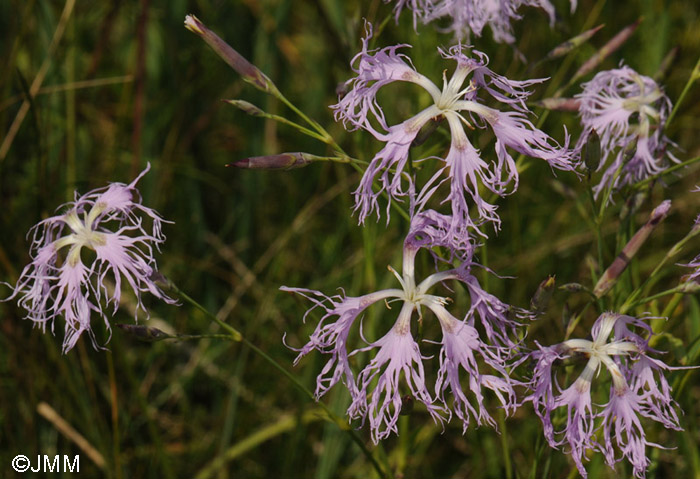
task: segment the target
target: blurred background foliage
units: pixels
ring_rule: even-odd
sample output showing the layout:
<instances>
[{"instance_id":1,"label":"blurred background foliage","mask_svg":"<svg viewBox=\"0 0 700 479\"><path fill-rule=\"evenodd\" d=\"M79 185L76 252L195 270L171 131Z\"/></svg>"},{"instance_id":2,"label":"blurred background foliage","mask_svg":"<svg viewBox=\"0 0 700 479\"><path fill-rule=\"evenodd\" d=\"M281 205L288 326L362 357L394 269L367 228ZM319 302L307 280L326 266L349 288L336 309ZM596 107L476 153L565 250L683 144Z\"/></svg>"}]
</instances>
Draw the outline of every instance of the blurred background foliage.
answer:
<instances>
[{"instance_id":1,"label":"blurred background foliage","mask_svg":"<svg viewBox=\"0 0 700 479\"><path fill-rule=\"evenodd\" d=\"M223 165L244 157L290 151L329 154L322 145L272 121L246 116L220 99L243 98L274 114L292 115L282 104L247 85L198 38L183 27L185 14L194 14L265 72L298 107L327 127L351 154L368 161L378 145L364 133L345 133L327 106L335 102L338 85L350 78L349 61L359 49L363 16L377 25L392 15L391 6L377 0L171 0L88 1L0 0L0 201L0 279L13 284L28 259L27 230L74 195L113 181L130 182L149 161L153 170L139 183L145 202L171 221L158 266L168 278L290 370L295 353L282 344L303 345L319 316L301 324L308 303L277 291L280 285L309 287L331 293L341 286L352 296L394 283L385 265L400 265L400 245L408 225L396 214L387 228L383 221L360 228L349 217L358 174L346 165L326 163L286 172L229 170ZM55 324L56 338L31 327L13 303L0 303L0 476L13 477L9 465L15 454L81 454L81 472L88 477L130 478L233 477L371 477L375 472L346 434L318 413L318 408L247 347L216 340L140 343L114 327L111 334L95 325L97 337L109 350L95 351L85 337L66 357L61 355L62 324ZM493 43L489 32L471 42L491 57L490 68L511 78L553 77L535 90L534 100L546 97L621 29L642 17L638 31L599 68L614 68L622 61L645 75L656 76L669 52L676 52L659 80L674 103L687 82L700 51L700 9L696 0L580 0L577 11L570 14L568 1L555 1L559 18L552 29L543 11L526 8L515 29L521 61L512 47ZM531 161L523 174L517 194L500 201L503 230L492 237L478 259L509 280L483 276L487 289L509 303L526 307L541 280L554 273L558 283L590 283L595 263L595 238L576 208L586 186L571 174L553 175L546 165ZM470 429L464 434L454 420L443 433L420 408L401 422L402 434L370 449L399 477L528 477L542 436L541 425L527 405L496 434L491 428ZM620 285L618 297L645 276L693 224L700 202L690 191L698 182L697 167L652 188L621 235L629 237L662 199L673 198L673 211L645 246ZM679 370L671 379L685 378L675 397L685 412L682 433L672 433L647 422L649 439L674 449L649 451L654 461L648 477L700 477L698 377ZM376 39L377 46L411 42L414 65L437 82L448 64L436 54L436 46L450 46L452 38L423 26L416 36L408 12L389 22ZM666 359L675 365L700 332L700 311L696 297L686 296L671 313ZM667 134L679 145L675 155L682 159L700 156L700 87L691 89ZM181 333L215 333L219 328L190 306L175 307L151 301L149 325ZM585 295L559 292L528 335L545 345L563 340L566 310L575 311L586 301ZM105 461L101 467L36 410L44 402L88 441ZM535 65L549 50L585 29L605 24L592 40L564 58ZM400 88L381 97L391 118L405 118L426 100ZM626 198L617 197L603 228L608 261L617 253ZM571 477L576 475L566 455L544 448L535 477ZM561 140L565 124L575 140L580 130L574 113L554 113L548 115L542 129ZM366 335L376 339L395 319L378 306L364 320ZM311 389L323 363L320 355L312 354L292 371ZM596 454L588 466L591 477L627 477L631 472L624 463L613 473ZM342 417L349 398L339 387L322 400ZM671 288L686 270L670 264L661 283ZM113 323L133 323L133 305L126 301ZM660 314L667 298L635 311ZM584 337L596 315L590 311L576 332ZM700 248L698 241L676 260L689 261ZM563 96L574 96L580 89L574 84ZM463 294L453 310L465 310ZM476 139L482 148L491 138ZM358 432L369 442L367 429Z\"/></svg>"}]
</instances>

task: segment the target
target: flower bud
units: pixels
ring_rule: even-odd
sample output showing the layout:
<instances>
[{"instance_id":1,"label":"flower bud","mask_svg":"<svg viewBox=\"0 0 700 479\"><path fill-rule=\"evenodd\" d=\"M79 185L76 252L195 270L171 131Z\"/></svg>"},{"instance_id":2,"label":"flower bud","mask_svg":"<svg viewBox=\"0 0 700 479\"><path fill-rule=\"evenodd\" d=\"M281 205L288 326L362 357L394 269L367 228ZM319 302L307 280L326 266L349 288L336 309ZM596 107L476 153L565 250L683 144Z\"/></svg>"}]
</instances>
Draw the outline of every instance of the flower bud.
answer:
<instances>
[{"instance_id":1,"label":"flower bud","mask_svg":"<svg viewBox=\"0 0 700 479\"><path fill-rule=\"evenodd\" d=\"M265 112L255 105L244 100L234 99L229 100L223 100L224 102L234 106L250 116L259 117L265 115Z\"/></svg>"},{"instance_id":2,"label":"flower bud","mask_svg":"<svg viewBox=\"0 0 700 479\"><path fill-rule=\"evenodd\" d=\"M577 283L568 283L559 287L558 289L568 292L573 293L585 291L589 291L584 285Z\"/></svg>"},{"instance_id":3,"label":"flower bud","mask_svg":"<svg viewBox=\"0 0 700 479\"><path fill-rule=\"evenodd\" d=\"M594 294L598 299L605 294L613 287L632 259L647 239L653 230L667 215L671 206L671 200L665 200L653 210L647 223L641 228L634 235L603 274L594 288Z\"/></svg>"},{"instance_id":4,"label":"flower bud","mask_svg":"<svg viewBox=\"0 0 700 479\"><path fill-rule=\"evenodd\" d=\"M570 82L571 83L586 75L595 69L609 56L621 47L631 36L635 31L641 22L641 18L623 29L603 46L603 47L584 63L574 74Z\"/></svg>"},{"instance_id":5,"label":"flower bud","mask_svg":"<svg viewBox=\"0 0 700 479\"><path fill-rule=\"evenodd\" d=\"M239 168L250 169L281 169L286 170L304 167L314 161L315 156L301 152L295 152L291 153L283 153L275 155L260 156L247 158L225 165L232 166Z\"/></svg>"},{"instance_id":6,"label":"flower bud","mask_svg":"<svg viewBox=\"0 0 700 479\"><path fill-rule=\"evenodd\" d=\"M546 98L539 101L533 103L535 106L543 108L548 110L561 111L578 112L580 105L580 100L573 98L557 98L553 97L551 98Z\"/></svg>"},{"instance_id":7,"label":"flower bud","mask_svg":"<svg viewBox=\"0 0 700 479\"><path fill-rule=\"evenodd\" d=\"M401 397L401 407L400 414L405 416L409 415L413 412L414 406L414 397L408 394Z\"/></svg>"},{"instance_id":8,"label":"flower bud","mask_svg":"<svg viewBox=\"0 0 700 479\"><path fill-rule=\"evenodd\" d=\"M115 325L130 336L144 342L156 342L165 339L173 337L159 329L143 325L117 324Z\"/></svg>"},{"instance_id":9,"label":"flower bud","mask_svg":"<svg viewBox=\"0 0 700 479\"><path fill-rule=\"evenodd\" d=\"M247 60L223 40L218 35L208 28L197 18L193 15L187 15L185 19L185 27L202 38L221 58L247 81L259 89L269 93L277 90L273 82L261 71L254 65Z\"/></svg>"},{"instance_id":10,"label":"flower bud","mask_svg":"<svg viewBox=\"0 0 700 479\"><path fill-rule=\"evenodd\" d=\"M597 170L600 164L602 154L601 145L601 141L599 136L595 129L592 128L583 146L581 157L589 173Z\"/></svg>"},{"instance_id":11,"label":"flower bud","mask_svg":"<svg viewBox=\"0 0 700 479\"><path fill-rule=\"evenodd\" d=\"M586 42L605 25L599 25L576 36L557 46L548 53L543 61L550 60L562 57Z\"/></svg>"},{"instance_id":12,"label":"flower bud","mask_svg":"<svg viewBox=\"0 0 700 479\"><path fill-rule=\"evenodd\" d=\"M549 277L541 282L531 300L530 305L532 311L538 315L543 313L548 305L553 293L555 284L555 276L551 275Z\"/></svg>"}]
</instances>

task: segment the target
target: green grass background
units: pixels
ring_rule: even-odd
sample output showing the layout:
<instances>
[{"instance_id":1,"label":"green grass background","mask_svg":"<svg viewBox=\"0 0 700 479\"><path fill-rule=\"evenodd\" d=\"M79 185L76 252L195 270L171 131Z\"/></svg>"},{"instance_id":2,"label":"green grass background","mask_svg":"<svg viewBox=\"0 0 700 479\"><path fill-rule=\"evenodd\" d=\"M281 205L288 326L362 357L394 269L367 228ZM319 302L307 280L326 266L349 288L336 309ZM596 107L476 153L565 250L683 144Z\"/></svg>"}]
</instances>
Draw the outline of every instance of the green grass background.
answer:
<instances>
[{"instance_id":1,"label":"green grass background","mask_svg":"<svg viewBox=\"0 0 700 479\"><path fill-rule=\"evenodd\" d=\"M0 0L0 141L4 140L43 64L46 75L0 165L0 279L13 284L29 258L26 231L73 195L114 181L129 182L150 161L153 170L139 184L145 202L174 223L164 227L168 239L158 260L161 272L289 370L295 354L281 344L302 345L319 316L301 324L307 303L277 290L280 285L308 287L332 293L340 286L353 296L394 284L386 265L400 266L405 221L395 214L389 226L371 221L362 229L350 215L358 174L348 165L325 163L287 172L226 169L225 164L244 157L288 151L330 154L321 144L270 121L249 117L219 100L241 97L275 114L292 115L282 104L247 85L196 36L182 27L185 14L193 13L260 68L300 108L325 126L352 155L368 161L379 145L362 132L347 133L331 119L336 87L351 76L349 61L358 50L363 16L377 24L391 15L391 6L376 0L205 0L76 2L59 43L50 46L65 6L64 1ZM56 337L40 333L12 303L0 303L0 477L15 477L9 463L16 454L80 454L83 477L134 478L298 478L373 477L377 474L348 436L266 362L242 345L216 340L140 343L114 327L107 351L95 351L85 337L69 355L61 356L62 323L55 324ZM573 15L564 1L555 1L560 18L552 29L542 11L528 8L515 28L518 48L531 64L587 26L606 25L591 41L568 56L531 68L516 59L512 47L493 43L488 32L472 44L489 55L491 69L515 79L548 76L558 86L620 29L643 16L637 32L599 68L615 68L621 60L642 74L655 75L669 51L679 49L661 81L672 101L676 102L700 54L700 8L695 0L582 1ZM595 235L582 220L575 202L561 193L568 188L585 208L585 185L570 174L553 175L546 165L530 162L516 194L499 202L504 225L478 257L506 279L482 277L489 290L511 304L526 307L539 282L554 273L558 283L591 283L591 264L596 256ZM401 422L401 434L369 449L393 475L410 478L576 477L575 469L565 454L541 447L541 424L526 405L496 433L491 428L470 428L465 435L455 420L442 432L420 408ZM603 226L605 259L610 261L656 203L670 197L675 202L671 214L644 247L614 294L613 307L657 264L667 249L687 232L700 210L700 200L690 190L699 183L696 167L653 188L630 223L619 221L625 198L618 198ZM685 432L670 432L647 421L649 439L673 449L648 451L654 461L647 477L700 477L698 374L673 372ZM413 43L411 55L418 70L439 81L442 70L453 68L436 54L436 45L450 46L451 38L425 26L416 35L406 12L397 24L390 20L375 44ZM667 329L673 337L660 343L670 364L698 357L691 344L700 334L700 310L696 297L687 295L673 311ZM691 88L667 134L679 145L675 155L684 160L700 156L700 87ZM148 325L187 334L217 333L219 328L191 306L171 306L146 298L152 317ZM528 335L546 345L562 341L564 310L577 311L587 298L557 291L545 315L532 325ZM36 410L40 402L47 403L106 459L101 469ZM390 119L406 118L428 99L400 89L382 94ZM576 139L580 130L573 114L552 113L542 128L561 140L565 124ZM395 319L379 306L368 313L364 328L376 339ZM292 371L310 389L324 362L313 353ZM595 454L589 464L590 477L629 477L632 471L624 462L613 472ZM342 417L349 397L338 387L322 400ZM687 270L670 263L657 290L670 289ZM134 322L127 295L113 323ZM596 314L586 314L576 334L585 337ZM666 298L635 311L658 313L668 304ZM676 261L689 261L700 249L697 240ZM554 91L546 82L532 97L539 100ZM109 335L96 324L97 339L105 343ZM463 293L454 306L455 312L466 307ZM371 445L366 427L358 432Z\"/></svg>"}]
</instances>

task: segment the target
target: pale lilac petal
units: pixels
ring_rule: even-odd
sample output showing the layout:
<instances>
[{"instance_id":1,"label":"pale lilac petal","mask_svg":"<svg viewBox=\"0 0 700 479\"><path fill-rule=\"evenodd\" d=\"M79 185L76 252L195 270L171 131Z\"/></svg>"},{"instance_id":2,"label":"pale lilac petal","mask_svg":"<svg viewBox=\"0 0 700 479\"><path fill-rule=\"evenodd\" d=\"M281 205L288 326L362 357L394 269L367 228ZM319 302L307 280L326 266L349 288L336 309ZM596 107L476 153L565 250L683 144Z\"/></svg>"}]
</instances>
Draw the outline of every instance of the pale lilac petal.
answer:
<instances>
[{"instance_id":1,"label":"pale lilac petal","mask_svg":"<svg viewBox=\"0 0 700 479\"><path fill-rule=\"evenodd\" d=\"M74 201L61 207L65 213L44 219L29 231L32 238L30 253L32 260L23 270L11 296L5 300L18 298L18 305L27 311L27 318L44 329L48 323L53 329L56 318L63 317L66 324L63 346L64 353L72 349L83 332L87 332L96 348L97 343L91 328L91 317L94 312L102 319L108 332L111 328L103 307L111 304L115 313L121 298L121 281L123 277L135 293L139 309L147 312L142 302L141 293L147 291L167 303L176 303L154 283L153 275L156 271L154 252L165 239L161 230L162 218L153 210L141 204L141 197L135 185L150 170L150 165L129 185L117 183L80 195L76 192ZM94 250L96 258L88 264L83 264L82 249ZM147 230L144 225L145 216L152 226Z\"/></svg>"},{"instance_id":2,"label":"pale lilac petal","mask_svg":"<svg viewBox=\"0 0 700 479\"><path fill-rule=\"evenodd\" d=\"M662 372L673 368L647 354L656 352L648 346L648 338L641 334L651 335L652 329L643 319L605 312L594 323L591 333L592 339L570 339L550 348L541 348L530 356L538 361L529 387L532 392L526 399L532 402L543 424L545 437L553 448L566 444L582 476L586 477L584 462L587 450L596 449L603 453L610 468L623 459L629 461L637 478L644 478L650 462L646 454L646 446L662 447L647 440L641 418L653 419L669 429L680 430L678 419L677 405L671 396L671 389ZM555 374L553 367L558 360L565 359L573 360L583 355L589 357L583 371L570 387L562 390L559 385L553 386ZM609 389L610 400L603 407L591 404L591 384L603 365L613 382ZM555 431L552 422L552 412L563 406L567 406L567 422L563 431Z\"/></svg>"},{"instance_id":3,"label":"pale lilac petal","mask_svg":"<svg viewBox=\"0 0 700 479\"><path fill-rule=\"evenodd\" d=\"M386 209L386 218L388 223L390 206L392 198L399 200L407 194L407 186L412 182L403 176L408 161L411 144L421 128L430 118L424 115L424 119L414 117L398 125L389 128L389 133L381 136L386 145L376 154L363 174L359 187L354 191L355 199L355 211L359 212L358 217L360 223L364 223L365 219L373 213L380 217L378 199L382 192L386 191L390 197ZM374 181L378 180L380 187L376 192L373 187Z\"/></svg>"},{"instance_id":4,"label":"pale lilac petal","mask_svg":"<svg viewBox=\"0 0 700 479\"><path fill-rule=\"evenodd\" d=\"M478 425L487 424L495 428L497 424L485 408L483 389L489 389L495 394L507 414L514 412L518 404L514 387L518 383L510 378L504 363L498 356L492 354L488 346L480 340L478 331L472 326L455 318L442 305L434 304L430 308L440 320L443 336L440 357L440 367L435 387L436 394L445 402L444 394L448 386L454 398L453 411L463 423L463 433L470 424L470 418L474 416ZM476 406L470 402L462 387L460 379L460 369L464 369ZM479 368L478 360L483 361L496 375L482 373Z\"/></svg>"},{"instance_id":5,"label":"pale lilac petal","mask_svg":"<svg viewBox=\"0 0 700 479\"><path fill-rule=\"evenodd\" d=\"M395 326L384 336L364 349L379 348L376 355L358 376L358 384L360 395L349 408L350 417L362 417L366 413L369 418L372 439L375 444L389 436L392 432L397 433L397 424L403 401L399 385L401 376L414 399L423 403L434 420L442 422L445 409L436 404L427 389L424 369L419 347L405 326L413 310L413 305L405 302ZM372 385L376 377L376 386Z\"/></svg>"},{"instance_id":6,"label":"pale lilac petal","mask_svg":"<svg viewBox=\"0 0 700 479\"><path fill-rule=\"evenodd\" d=\"M345 84L351 89L333 107L336 120L343 122L347 129L366 129L385 145L372 159L355 193L355 207L361 224L373 213L380 217L379 196L385 193L389 199L386 208L387 223L391 202L417 192L417 197L411 197L411 208L418 204L421 210L433 196L443 196L440 201L450 203L453 222L451 226L452 234L472 229L482 235L480 225L486 222L493 223L497 229L500 222L494 205L483 199L479 191L482 184L501 197L518 188L518 174L514 159L507 149L547 161L553 168L574 171L577 152L568 149L568 134L562 147L526 119L530 112L525 102L531 93L528 88L544 80L513 81L496 74L487 67L488 58L484 53L459 45L446 49L439 49L440 56L457 63L451 78L444 73L442 90L426 77L417 72L406 56L395 51L401 46L367 51L368 36L363 39L363 49L355 60L355 77ZM415 179L407 174L410 149L419 132L429 121L443 118L447 120L451 138L450 148L445 157L430 157L443 161L445 165L421 188L414 184ZM379 88L395 81L408 81L421 86L432 98L433 104L401 123L388 126L376 95ZM487 163L467 137L465 126L472 130L491 128L496 136L496 163ZM505 105L510 111L503 112L483 105L482 93ZM447 196L441 191L444 183L449 183ZM470 211L474 206L475 218L470 217Z\"/></svg>"},{"instance_id":7,"label":"pale lilac petal","mask_svg":"<svg viewBox=\"0 0 700 479\"><path fill-rule=\"evenodd\" d=\"M599 170L605 169L602 179L594 188L596 196L607 189L617 189L626 185L635 183L664 171L670 163L679 161L668 150L668 146L674 144L663 135L663 130L672 106L670 100L654 80L637 72L625 65L620 68L599 72L590 82L583 84L583 92L577 95L580 105L581 122L584 128L576 148L581 149L592 131L596 132L600 138L602 155Z\"/></svg>"},{"instance_id":8,"label":"pale lilac petal","mask_svg":"<svg viewBox=\"0 0 700 479\"><path fill-rule=\"evenodd\" d=\"M354 323L367 307L376 302L396 295L396 291L386 290L359 297L349 297L342 295L329 297L318 291L300 288L291 288L284 286L280 290L299 294L314 302L314 306L305 313L304 319L317 308L321 308L325 312L308 341L301 349L291 348L300 353L294 361L295 365L305 356L314 350L331 355L318 378L315 393L317 400L342 379L354 399L359 395L354 376L350 366L347 340ZM335 321L330 320L337 317Z\"/></svg>"},{"instance_id":9,"label":"pale lilac petal","mask_svg":"<svg viewBox=\"0 0 700 479\"><path fill-rule=\"evenodd\" d=\"M512 22L519 20L522 16L519 10L522 6L530 6L543 9L550 18L550 25L554 23L555 13L554 8L549 0L397 0L395 8L395 14L397 19L401 9L407 8L412 11L414 19L414 26L419 21L425 24L434 22L447 27L436 27L441 31L453 34L457 40L468 40L472 34L478 37L482 37L485 27L489 27L496 42L514 43L516 39L513 34ZM576 9L576 0L571 0L571 11Z\"/></svg>"},{"instance_id":10,"label":"pale lilac petal","mask_svg":"<svg viewBox=\"0 0 700 479\"><path fill-rule=\"evenodd\" d=\"M646 470L651 463L646 455L646 445L657 446L646 440L646 435L638 415L640 411L639 397L629 389L619 393L612 388L609 402L601 414L603 421L604 451L607 463L611 467L623 458L627 459L632 466L635 477L640 478L646 477ZM614 445L622 454L621 458L616 457Z\"/></svg>"}]
</instances>

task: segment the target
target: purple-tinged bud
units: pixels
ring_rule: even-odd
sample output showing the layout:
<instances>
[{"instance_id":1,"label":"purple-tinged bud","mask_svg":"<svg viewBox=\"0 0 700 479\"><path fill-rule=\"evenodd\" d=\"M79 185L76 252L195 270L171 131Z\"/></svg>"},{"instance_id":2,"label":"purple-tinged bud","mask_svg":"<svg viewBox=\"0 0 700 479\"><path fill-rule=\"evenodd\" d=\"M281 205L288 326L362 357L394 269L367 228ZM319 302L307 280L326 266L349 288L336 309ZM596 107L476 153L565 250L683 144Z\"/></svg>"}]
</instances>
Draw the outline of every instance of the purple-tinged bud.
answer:
<instances>
[{"instance_id":1,"label":"purple-tinged bud","mask_svg":"<svg viewBox=\"0 0 700 479\"><path fill-rule=\"evenodd\" d=\"M581 292L589 292L590 294L590 290L583 285L579 283L568 283L558 287L558 289L568 292L572 293Z\"/></svg>"},{"instance_id":2,"label":"purple-tinged bud","mask_svg":"<svg viewBox=\"0 0 700 479\"><path fill-rule=\"evenodd\" d=\"M606 58L622 46L631 36L640 24L642 19L641 18L623 29L609 41L596 53L583 64L576 72L570 81L571 84L580 78L586 75L597 68Z\"/></svg>"},{"instance_id":3,"label":"purple-tinged bud","mask_svg":"<svg viewBox=\"0 0 700 479\"><path fill-rule=\"evenodd\" d=\"M265 112L261 109L255 105L244 100L234 99L227 100L223 100L224 102L229 104L239 109L245 113L251 116L258 117L265 116Z\"/></svg>"},{"instance_id":4,"label":"purple-tinged bud","mask_svg":"<svg viewBox=\"0 0 700 479\"><path fill-rule=\"evenodd\" d=\"M605 26L602 24L578 35L557 46L546 55L543 61L555 59L565 55L586 42L602 28Z\"/></svg>"},{"instance_id":5,"label":"purple-tinged bud","mask_svg":"<svg viewBox=\"0 0 700 479\"><path fill-rule=\"evenodd\" d=\"M401 409L399 414L405 416L410 415L413 411L415 402L413 396L409 394L407 394L401 397Z\"/></svg>"},{"instance_id":6,"label":"purple-tinged bud","mask_svg":"<svg viewBox=\"0 0 700 479\"><path fill-rule=\"evenodd\" d=\"M555 276L551 275L549 277L541 282L531 300L530 305L532 312L538 315L542 314L545 310L551 299L555 285Z\"/></svg>"},{"instance_id":7,"label":"purple-tinged bud","mask_svg":"<svg viewBox=\"0 0 700 479\"><path fill-rule=\"evenodd\" d=\"M246 158L226 165L227 167L231 166L239 168L250 169L281 169L286 170L304 167L320 157L301 152L294 152L292 153L283 153L275 155L259 156Z\"/></svg>"},{"instance_id":8,"label":"purple-tinged bud","mask_svg":"<svg viewBox=\"0 0 700 479\"><path fill-rule=\"evenodd\" d=\"M170 335L157 328L143 325L117 324L115 325L130 336L144 342L156 342L165 339L173 338Z\"/></svg>"},{"instance_id":9,"label":"purple-tinged bud","mask_svg":"<svg viewBox=\"0 0 700 479\"><path fill-rule=\"evenodd\" d=\"M423 144L435 131L440 124L444 120L444 116L439 116L431 119L419 132L415 139L411 142L411 147L417 147Z\"/></svg>"},{"instance_id":10,"label":"purple-tinged bud","mask_svg":"<svg viewBox=\"0 0 700 479\"><path fill-rule=\"evenodd\" d=\"M247 60L193 15L187 15L184 24L187 29L198 35L230 66L241 75L243 79L259 89L269 93L277 91L277 89L273 82L261 71L254 65Z\"/></svg>"},{"instance_id":11,"label":"purple-tinged bud","mask_svg":"<svg viewBox=\"0 0 700 479\"><path fill-rule=\"evenodd\" d=\"M653 210L647 223L641 228L635 234L625 246L601 277L594 289L594 295L599 298L608 292L613 287L632 259L647 239L653 230L667 215L671 206L671 200L665 200Z\"/></svg>"},{"instance_id":12,"label":"purple-tinged bud","mask_svg":"<svg viewBox=\"0 0 700 479\"><path fill-rule=\"evenodd\" d=\"M547 98L533 103L535 106L549 110L559 111L578 112L580 107L580 100L575 98L553 98Z\"/></svg>"}]
</instances>

